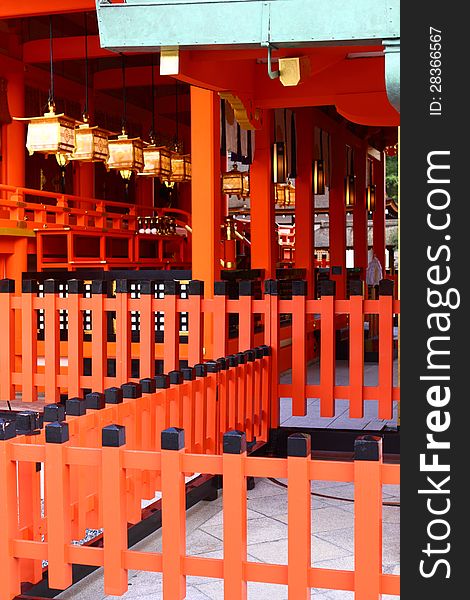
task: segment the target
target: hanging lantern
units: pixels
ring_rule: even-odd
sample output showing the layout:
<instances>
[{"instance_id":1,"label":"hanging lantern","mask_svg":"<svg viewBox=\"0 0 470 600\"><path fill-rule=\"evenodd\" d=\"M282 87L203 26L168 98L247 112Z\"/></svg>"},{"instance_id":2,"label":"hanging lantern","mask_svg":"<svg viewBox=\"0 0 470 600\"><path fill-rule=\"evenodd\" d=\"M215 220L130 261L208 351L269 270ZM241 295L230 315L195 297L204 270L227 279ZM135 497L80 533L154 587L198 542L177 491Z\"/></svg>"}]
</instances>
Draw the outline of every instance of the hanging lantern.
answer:
<instances>
[{"instance_id":1,"label":"hanging lantern","mask_svg":"<svg viewBox=\"0 0 470 600\"><path fill-rule=\"evenodd\" d=\"M376 207L376 186L372 184L371 184L367 186L366 191L366 207L368 212L374 212Z\"/></svg>"},{"instance_id":2,"label":"hanging lantern","mask_svg":"<svg viewBox=\"0 0 470 600\"><path fill-rule=\"evenodd\" d=\"M222 176L222 193L230 195L242 196L244 189L244 173L238 170L236 162L233 167L230 171L226 172Z\"/></svg>"},{"instance_id":3,"label":"hanging lantern","mask_svg":"<svg viewBox=\"0 0 470 600\"><path fill-rule=\"evenodd\" d=\"M285 201L286 193L286 185L284 184L275 184L274 186L275 200L276 204L280 205L280 206L284 205Z\"/></svg>"},{"instance_id":4,"label":"hanging lantern","mask_svg":"<svg viewBox=\"0 0 470 600\"><path fill-rule=\"evenodd\" d=\"M161 179L168 179L171 172L171 153L169 149L163 146L158 147L154 144L150 144L143 149L143 156L144 164L143 171L139 173L140 176L157 177Z\"/></svg>"},{"instance_id":5,"label":"hanging lantern","mask_svg":"<svg viewBox=\"0 0 470 600\"><path fill-rule=\"evenodd\" d=\"M313 195L325 195L325 169L324 160L318 159L313 161Z\"/></svg>"},{"instance_id":6,"label":"hanging lantern","mask_svg":"<svg viewBox=\"0 0 470 600\"><path fill-rule=\"evenodd\" d=\"M191 163L189 154L183 154L179 152L174 152L171 156L171 165L170 182L183 182L191 180Z\"/></svg>"},{"instance_id":7,"label":"hanging lantern","mask_svg":"<svg viewBox=\"0 0 470 600\"><path fill-rule=\"evenodd\" d=\"M26 146L30 155L32 155L36 152L48 155L51 154L62 154L67 155L73 152L75 144L75 119L68 117L63 114L56 114L54 105L50 102L49 107L49 111L42 116L28 118L14 117L15 120L22 121L28 121L28 125Z\"/></svg>"},{"instance_id":8,"label":"hanging lantern","mask_svg":"<svg viewBox=\"0 0 470 600\"><path fill-rule=\"evenodd\" d=\"M347 159L351 156L351 161L347 160L347 175L346 173L344 186L345 188L345 203L346 207L354 207L356 200L356 178L354 174L354 157L353 152L351 148L347 147Z\"/></svg>"},{"instance_id":9,"label":"hanging lantern","mask_svg":"<svg viewBox=\"0 0 470 600\"><path fill-rule=\"evenodd\" d=\"M91 126L86 115L84 115L84 123L79 125L75 129L75 147L70 159L73 160L79 160L85 162L107 162L109 156L108 139L110 132L97 126Z\"/></svg>"},{"instance_id":10,"label":"hanging lantern","mask_svg":"<svg viewBox=\"0 0 470 600\"><path fill-rule=\"evenodd\" d=\"M114 170L125 171L138 172L142 170L144 165L143 158L143 141L139 138L129 138L124 128L122 134L117 139L109 140L109 157L107 163L108 168Z\"/></svg>"},{"instance_id":11,"label":"hanging lantern","mask_svg":"<svg viewBox=\"0 0 470 600\"><path fill-rule=\"evenodd\" d=\"M242 195L241 193L242 198L246 198L249 197L250 193L250 178L249 173L250 172L247 171L243 172L242 183Z\"/></svg>"},{"instance_id":12,"label":"hanging lantern","mask_svg":"<svg viewBox=\"0 0 470 600\"><path fill-rule=\"evenodd\" d=\"M356 199L355 195L355 182L356 178L355 175L347 175L345 178L345 201L346 207L354 207Z\"/></svg>"},{"instance_id":13,"label":"hanging lantern","mask_svg":"<svg viewBox=\"0 0 470 600\"><path fill-rule=\"evenodd\" d=\"M276 184L286 183L287 179L287 173L288 169L287 162L286 142L276 142L273 144L272 163L272 171L273 183Z\"/></svg>"},{"instance_id":14,"label":"hanging lantern","mask_svg":"<svg viewBox=\"0 0 470 600\"><path fill-rule=\"evenodd\" d=\"M284 207L295 207L295 187L289 182L287 186L285 188L285 194Z\"/></svg>"}]
</instances>

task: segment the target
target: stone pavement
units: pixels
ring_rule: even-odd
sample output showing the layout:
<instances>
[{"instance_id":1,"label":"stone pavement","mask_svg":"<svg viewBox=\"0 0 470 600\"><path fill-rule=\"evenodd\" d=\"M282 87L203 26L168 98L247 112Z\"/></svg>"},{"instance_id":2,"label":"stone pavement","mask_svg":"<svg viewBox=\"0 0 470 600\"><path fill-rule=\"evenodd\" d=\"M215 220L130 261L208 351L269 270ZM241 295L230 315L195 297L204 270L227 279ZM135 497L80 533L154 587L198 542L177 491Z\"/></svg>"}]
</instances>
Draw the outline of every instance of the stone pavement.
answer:
<instances>
[{"instance_id":1,"label":"stone pavement","mask_svg":"<svg viewBox=\"0 0 470 600\"><path fill-rule=\"evenodd\" d=\"M256 487L248 493L248 560L262 562L287 564L287 490L267 480L256 480ZM354 566L354 528L353 503L314 496L312 500L312 565L320 568L353 570ZM223 558L223 523L222 496L212 502L202 501L187 512L187 554L203 557ZM383 507L383 569L385 573L399 574L399 507ZM128 600L157 600L162 598L162 583L161 574L130 571L129 576L129 590L122 598ZM100 600L118 598L104 595L102 568L58 596L58 598L74 600ZM187 600L223 600L223 580L198 577L187 577ZM287 587L279 585L250 583L248 589L248 600L288 600ZM322 494L344 498L353 498L354 488L353 483L312 481L312 490ZM312 591L312 597L321 600L353 600L355 595L351 592L317 589ZM134 546L135 551L161 551L161 530ZM386 485L383 491L384 501L399 501L399 486ZM383 600L394 600L399 597L383 595Z\"/></svg>"}]
</instances>

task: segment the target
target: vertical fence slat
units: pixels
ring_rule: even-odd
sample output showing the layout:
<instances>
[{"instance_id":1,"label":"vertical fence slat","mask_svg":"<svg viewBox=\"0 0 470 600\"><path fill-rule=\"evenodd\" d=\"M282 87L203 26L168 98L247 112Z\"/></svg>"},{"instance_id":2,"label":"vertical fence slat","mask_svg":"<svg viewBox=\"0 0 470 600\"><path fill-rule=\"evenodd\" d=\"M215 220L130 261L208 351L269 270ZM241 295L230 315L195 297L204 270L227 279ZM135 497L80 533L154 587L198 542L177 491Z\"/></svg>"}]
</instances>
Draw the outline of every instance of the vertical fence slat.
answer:
<instances>
[{"instance_id":1,"label":"vertical fence slat","mask_svg":"<svg viewBox=\"0 0 470 600\"><path fill-rule=\"evenodd\" d=\"M392 387L393 381L393 295L381 295L378 301L379 309L379 397L378 419L391 419L393 415L393 405L392 401L393 395L393 391Z\"/></svg>"},{"instance_id":2,"label":"vertical fence slat","mask_svg":"<svg viewBox=\"0 0 470 600\"><path fill-rule=\"evenodd\" d=\"M188 286L188 298L187 302L188 310L188 365L195 365L201 363L203 359L203 347L204 339L202 302L204 293L204 282L196 280L191 280Z\"/></svg>"},{"instance_id":3,"label":"vertical fence slat","mask_svg":"<svg viewBox=\"0 0 470 600\"><path fill-rule=\"evenodd\" d=\"M320 346L321 350L320 363L320 385L321 389L320 398L320 416L325 417L333 417L335 413L335 395L334 391L335 383L335 327L334 296L328 296L324 295L321 299L321 342Z\"/></svg>"},{"instance_id":4,"label":"vertical fence slat","mask_svg":"<svg viewBox=\"0 0 470 600\"><path fill-rule=\"evenodd\" d=\"M92 292L90 300L91 308L91 316L92 332L91 349L92 371L91 381L93 390L100 392L104 391L105 385L105 379L107 375L107 321L105 307L106 286L107 282L95 279L92 283Z\"/></svg>"},{"instance_id":5,"label":"vertical fence slat","mask_svg":"<svg viewBox=\"0 0 470 600\"><path fill-rule=\"evenodd\" d=\"M44 283L44 331L45 365L44 369L45 377L45 397L47 403L52 403L59 402L60 398L60 390L58 384L57 377L60 372L60 329L59 312L57 308L58 290L58 282L55 280L46 280Z\"/></svg>"},{"instance_id":6,"label":"vertical fence slat","mask_svg":"<svg viewBox=\"0 0 470 600\"><path fill-rule=\"evenodd\" d=\"M139 303L140 321L140 338L139 349L140 371L140 377L150 378L155 375L155 314L153 311L154 287L154 282L150 281L142 281L140 289L140 299Z\"/></svg>"},{"instance_id":7,"label":"vertical fence slat","mask_svg":"<svg viewBox=\"0 0 470 600\"><path fill-rule=\"evenodd\" d=\"M184 430L177 428L171 428L162 432L161 443L162 448L161 457L162 505L162 560L163 582L163 600L181 600L186 597L186 577L182 571L183 559L186 554L186 518L185 477L181 470L181 460L184 453Z\"/></svg>"},{"instance_id":8,"label":"vertical fence slat","mask_svg":"<svg viewBox=\"0 0 470 600\"><path fill-rule=\"evenodd\" d=\"M22 384L22 397L23 401L28 402L36 401L38 392L34 382L37 371L37 314L33 307L37 289L37 285L35 281L23 281L22 306L21 358Z\"/></svg>"},{"instance_id":9,"label":"vertical fence slat","mask_svg":"<svg viewBox=\"0 0 470 600\"><path fill-rule=\"evenodd\" d=\"M68 297L67 301L68 307L67 311L68 319L68 339L67 344L68 364L67 377L69 397L74 397L81 396L82 389L81 382L81 377L83 373L83 318L81 310L81 301L83 289L83 285L81 281L77 280L69 280L68 285Z\"/></svg>"},{"instance_id":10,"label":"vertical fence slat","mask_svg":"<svg viewBox=\"0 0 470 600\"><path fill-rule=\"evenodd\" d=\"M225 434L223 440L223 486L224 560L224 600L247 600L247 583L244 577L244 564L247 559L247 480L245 474L246 448L246 437L244 433L239 431L232 431Z\"/></svg>"},{"instance_id":11,"label":"vertical fence slat","mask_svg":"<svg viewBox=\"0 0 470 600\"><path fill-rule=\"evenodd\" d=\"M356 439L355 446L354 479L354 488L355 568L355 600L371 600L380 599L382 567L382 486L381 477L382 455L382 442L380 438L366 435Z\"/></svg>"},{"instance_id":12,"label":"vertical fence slat","mask_svg":"<svg viewBox=\"0 0 470 600\"><path fill-rule=\"evenodd\" d=\"M238 348L240 352L250 349L253 345L253 325L254 321L253 306L253 281L242 281L240 284L240 294L238 302L239 310L239 333Z\"/></svg>"},{"instance_id":13,"label":"vertical fence slat","mask_svg":"<svg viewBox=\"0 0 470 600\"><path fill-rule=\"evenodd\" d=\"M129 310L129 284L128 280L116 280L116 372L117 384L125 383L130 378L131 370L131 316Z\"/></svg>"},{"instance_id":14,"label":"vertical fence slat","mask_svg":"<svg viewBox=\"0 0 470 600\"><path fill-rule=\"evenodd\" d=\"M50 587L63 590L72 584L72 568L67 559L67 548L72 539L71 530L70 475L70 467L65 461L65 444L69 439L68 424L56 422L46 425L45 470L45 498L47 514L48 560L48 579Z\"/></svg>"},{"instance_id":15,"label":"vertical fence slat","mask_svg":"<svg viewBox=\"0 0 470 600\"><path fill-rule=\"evenodd\" d=\"M307 413L307 402L305 390L307 373L306 336L306 293L307 291L306 282L302 281L297 281L292 283L297 285L293 288L292 305L292 416L305 416ZM303 286L298 286L298 284L306 284ZM301 289L296 289L297 286Z\"/></svg>"},{"instance_id":16,"label":"vertical fence slat","mask_svg":"<svg viewBox=\"0 0 470 600\"><path fill-rule=\"evenodd\" d=\"M268 441L269 435L269 431L271 424L271 411L273 405L278 405L279 401L278 394L275 388L272 387L272 383L273 377L271 373L272 368L271 363L271 348L265 344L263 347L263 357L261 360L261 370L262 388L261 393L262 397L261 418L261 439L264 441Z\"/></svg>"},{"instance_id":17,"label":"vertical fence slat","mask_svg":"<svg viewBox=\"0 0 470 600\"><path fill-rule=\"evenodd\" d=\"M104 535L104 589L106 594L121 595L128 590L128 576L127 571L123 566L123 558L124 552L127 548L126 490L126 477L122 462L123 458L121 449L125 444L125 427L118 425L111 425L103 428L102 433L102 487L101 491L102 497L102 508Z\"/></svg>"},{"instance_id":18,"label":"vertical fence slat","mask_svg":"<svg viewBox=\"0 0 470 600\"><path fill-rule=\"evenodd\" d=\"M218 363L211 361L208 365L208 372L206 392L207 404L206 421L207 421L205 445L205 452L213 454L217 452L218 445L217 426L217 422L219 414L218 408L217 397L218 371Z\"/></svg>"},{"instance_id":19,"label":"vertical fence slat","mask_svg":"<svg viewBox=\"0 0 470 600\"><path fill-rule=\"evenodd\" d=\"M213 310L213 330L215 333L213 337L213 350L214 356L211 358L219 357L227 355L228 339L228 323L227 300L227 282L214 282L214 297L211 302Z\"/></svg>"},{"instance_id":20,"label":"vertical fence slat","mask_svg":"<svg viewBox=\"0 0 470 600\"><path fill-rule=\"evenodd\" d=\"M310 435L300 433L289 436L287 444L288 497L288 600L305 600L310 599L309 572L311 565L311 486L309 477L311 457L311 446Z\"/></svg>"},{"instance_id":21,"label":"vertical fence slat","mask_svg":"<svg viewBox=\"0 0 470 600\"><path fill-rule=\"evenodd\" d=\"M14 399L14 387L12 381L12 375L15 370L15 312L12 308L12 299L15 289L15 280L7 279L0 280L0 330L2 333L3 342L0 346L0 370L1 374L0 381L0 400L8 401Z\"/></svg>"},{"instance_id":22,"label":"vertical fence slat","mask_svg":"<svg viewBox=\"0 0 470 600\"><path fill-rule=\"evenodd\" d=\"M0 562L2 570L2 582L0 586L0 600L10 600L21 593L19 560L12 555L12 540L18 539L17 488L17 476L16 463L11 460L11 443L5 439L0 439L0 479L2 483L0 487L0 513L2 517L2 527L0 531Z\"/></svg>"},{"instance_id":23,"label":"vertical fence slat","mask_svg":"<svg viewBox=\"0 0 470 600\"><path fill-rule=\"evenodd\" d=\"M363 388L364 382L364 305L362 296L355 295L350 297L349 342L349 385L350 391L349 418L363 418L364 414Z\"/></svg>"},{"instance_id":24,"label":"vertical fence slat","mask_svg":"<svg viewBox=\"0 0 470 600\"><path fill-rule=\"evenodd\" d=\"M179 369L179 320L177 310L177 302L180 291L179 283L175 281L165 281L165 286L164 290L165 294L163 301L164 321L164 344L163 348L164 372L168 372Z\"/></svg>"},{"instance_id":25,"label":"vertical fence slat","mask_svg":"<svg viewBox=\"0 0 470 600\"><path fill-rule=\"evenodd\" d=\"M279 386L280 341L280 329L279 298L277 290L279 283L273 280L269 280L265 282L268 288L266 293L269 293L269 309L271 317L269 325L269 330L266 343L271 349L271 366L270 373L271 377L270 386L271 394L270 405L270 428L278 428L280 425L280 409Z\"/></svg>"}]
</instances>

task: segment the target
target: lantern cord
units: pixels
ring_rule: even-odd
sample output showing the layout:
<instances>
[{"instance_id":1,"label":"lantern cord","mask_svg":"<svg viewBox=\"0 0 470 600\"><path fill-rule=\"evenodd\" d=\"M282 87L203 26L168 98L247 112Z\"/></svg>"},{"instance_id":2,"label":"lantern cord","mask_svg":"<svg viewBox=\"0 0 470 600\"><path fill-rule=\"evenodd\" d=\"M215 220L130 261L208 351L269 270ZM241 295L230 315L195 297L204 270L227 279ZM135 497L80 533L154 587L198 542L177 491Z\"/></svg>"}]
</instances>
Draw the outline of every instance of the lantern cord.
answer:
<instances>
[{"instance_id":1,"label":"lantern cord","mask_svg":"<svg viewBox=\"0 0 470 600\"><path fill-rule=\"evenodd\" d=\"M151 58L151 82L152 90L151 94L152 104L152 128L149 135L151 143L154 143L155 139L155 111L156 113L155 105L156 95L155 91L154 70L154 56L152 53Z\"/></svg>"},{"instance_id":2,"label":"lantern cord","mask_svg":"<svg viewBox=\"0 0 470 600\"><path fill-rule=\"evenodd\" d=\"M320 160L324 161L323 160L323 139L322 130L320 127Z\"/></svg>"},{"instance_id":3,"label":"lantern cord","mask_svg":"<svg viewBox=\"0 0 470 600\"><path fill-rule=\"evenodd\" d=\"M175 88L175 119L176 127L175 144L179 144L179 127L178 100L178 80L174 80L176 81Z\"/></svg>"},{"instance_id":4,"label":"lantern cord","mask_svg":"<svg viewBox=\"0 0 470 600\"><path fill-rule=\"evenodd\" d=\"M125 55L121 53L121 64L122 74L123 96L123 109L122 126L122 130L124 134L126 132L127 118L127 101L126 84L125 61Z\"/></svg>"},{"instance_id":5,"label":"lantern cord","mask_svg":"<svg viewBox=\"0 0 470 600\"><path fill-rule=\"evenodd\" d=\"M354 175L354 150L355 149L351 148L351 173L350 173L353 177Z\"/></svg>"},{"instance_id":6,"label":"lantern cord","mask_svg":"<svg viewBox=\"0 0 470 600\"><path fill-rule=\"evenodd\" d=\"M53 27L52 14L49 17L49 24L50 46L50 85L48 103L49 108L53 107L54 103L54 77L53 54Z\"/></svg>"},{"instance_id":7,"label":"lantern cord","mask_svg":"<svg viewBox=\"0 0 470 600\"><path fill-rule=\"evenodd\" d=\"M85 49L85 102L83 114L86 119L88 117L89 103L89 74L88 51L88 18L87 20L88 13L85 12L84 15Z\"/></svg>"}]
</instances>

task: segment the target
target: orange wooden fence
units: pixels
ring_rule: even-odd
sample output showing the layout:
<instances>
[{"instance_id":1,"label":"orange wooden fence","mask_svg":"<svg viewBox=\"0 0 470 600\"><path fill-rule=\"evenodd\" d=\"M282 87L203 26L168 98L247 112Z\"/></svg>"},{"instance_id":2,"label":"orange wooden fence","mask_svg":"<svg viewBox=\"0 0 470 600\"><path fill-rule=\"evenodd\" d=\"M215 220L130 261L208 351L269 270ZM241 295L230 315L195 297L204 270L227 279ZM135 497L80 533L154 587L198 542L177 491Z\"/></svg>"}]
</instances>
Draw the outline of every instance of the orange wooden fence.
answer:
<instances>
[{"instance_id":1,"label":"orange wooden fence","mask_svg":"<svg viewBox=\"0 0 470 600\"><path fill-rule=\"evenodd\" d=\"M45 280L43 297L37 296L37 283L25 281L22 294L15 295L13 281L3 279L0 283L0 327L5 341L0 347L0 399L9 400L19 391L24 401L35 401L43 391L47 402L58 402L61 393L80 397L84 390L99 391L132 379L138 361L138 377L154 377L159 360L165 373L179 368L182 363L191 365L229 354L236 342L239 352L264 343L272 348L271 384L267 393L272 400L271 427L279 426L279 397L293 397L293 415L306 415L306 398L320 398L321 416L335 416L335 399L349 400L351 418L362 418L365 401L378 400L380 419L392 419L393 401L399 401L399 387L392 382L397 342L396 316L400 310L400 302L393 297L393 282L382 280L378 300L364 300L361 282L355 282L348 300L335 300L333 281L322 282L322 299L307 300L305 281L266 281L264 295L257 281L241 281L235 295L229 282L216 282L214 298L205 298L202 281L190 281L185 296L181 298L179 282L165 281L163 294L157 290L155 281L141 281L133 291L129 280L117 281L115 296L107 294L106 282L94 281L88 298L84 297L82 281L68 280L68 295L60 294L58 281ZM341 385L336 382L336 340L339 331L343 331L349 339L349 382ZM368 336L376 346L378 358L378 385L364 385L365 345ZM320 344L320 380L317 385L307 381L308 362L316 343ZM292 383L279 383L281 356L291 349ZM204 323L209 314L214 324L213 357L204 352ZM239 374L229 381L229 386L245 385L244 374ZM291 338L285 338L283 324L290 326ZM234 318L236 340L229 340ZM181 331L182 314L185 320L185 331ZM39 315L42 320L42 331L38 325ZM63 335L66 321L66 342Z\"/></svg>"},{"instance_id":2,"label":"orange wooden fence","mask_svg":"<svg viewBox=\"0 0 470 600\"><path fill-rule=\"evenodd\" d=\"M263 458L247 456L245 433L232 430L223 436L223 455L189 454L185 448L185 433L181 428L169 428L161 433L161 451L131 449L128 439L130 431L122 424L104 426L100 445L87 445L86 440L71 440L69 423L55 421L45 427L45 443L27 443L26 438L10 438L9 428L0 427L0 509L3 520L0 537L1 600L10 600L18 594L29 563L40 565L42 560L48 560L49 586L63 590L72 583L72 564L104 567L104 593L120 595L127 591L129 569L163 573L163 600L183 599L186 595L186 576L194 576L224 579L224 600L241 600L246 598L248 581L287 585L290 600L310 597L311 587L354 591L356 600L380 599L381 594L399 594L399 576L382 573L382 484L399 484L399 465L383 464L380 439L366 436L356 441L354 462L311 460L310 436L298 433L288 439L288 459ZM355 492L355 566L353 571L316 568L311 567L311 545L315 540L311 535L311 480L354 482ZM266 477L285 478L288 483L288 562L282 565L249 561L247 555L247 477ZM194 557L186 555L185 474L195 472L223 475L224 555L222 559ZM129 549L127 543L128 499L127 480L129 472L159 472L162 494L162 552L141 552ZM104 548L73 545L73 506L70 501L76 469L98 474L97 501L100 507L104 529ZM40 519L40 533L32 540L22 526L17 506L26 490L22 488L17 468L26 465L34 469L37 462L44 465L45 514ZM27 501L34 502L37 510L38 496Z\"/></svg>"}]
</instances>

